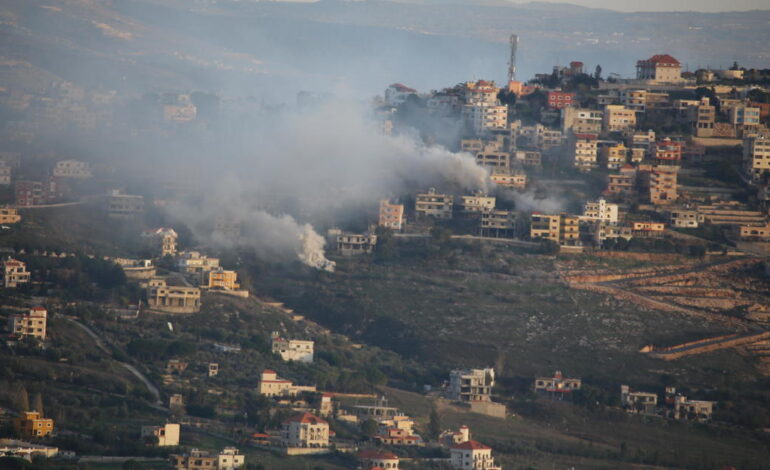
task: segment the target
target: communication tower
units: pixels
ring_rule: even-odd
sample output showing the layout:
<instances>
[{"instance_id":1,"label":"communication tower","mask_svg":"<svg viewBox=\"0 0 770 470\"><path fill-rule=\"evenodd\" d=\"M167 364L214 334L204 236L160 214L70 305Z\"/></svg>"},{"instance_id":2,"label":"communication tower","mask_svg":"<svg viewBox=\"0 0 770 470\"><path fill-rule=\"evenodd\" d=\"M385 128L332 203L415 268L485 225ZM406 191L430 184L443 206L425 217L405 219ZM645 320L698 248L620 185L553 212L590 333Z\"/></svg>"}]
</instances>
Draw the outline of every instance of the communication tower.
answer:
<instances>
[{"instance_id":1,"label":"communication tower","mask_svg":"<svg viewBox=\"0 0 770 470\"><path fill-rule=\"evenodd\" d=\"M510 56L508 70L508 81L510 82L515 80L516 76L516 57L518 42L518 37L515 33L510 36Z\"/></svg>"}]
</instances>

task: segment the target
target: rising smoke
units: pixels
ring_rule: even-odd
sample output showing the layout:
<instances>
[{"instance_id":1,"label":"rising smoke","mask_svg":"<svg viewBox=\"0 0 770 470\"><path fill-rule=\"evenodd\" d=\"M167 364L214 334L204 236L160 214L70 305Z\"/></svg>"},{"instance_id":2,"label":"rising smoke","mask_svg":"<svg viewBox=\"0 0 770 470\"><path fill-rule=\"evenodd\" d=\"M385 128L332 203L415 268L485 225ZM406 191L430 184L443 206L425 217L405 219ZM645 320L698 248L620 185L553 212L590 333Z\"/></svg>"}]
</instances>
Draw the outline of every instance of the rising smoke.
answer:
<instances>
[{"instance_id":1,"label":"rising smoke","mask_svg":"<svg viewBox=\"0 0 770 470\"><path fill-rule=\"evenodd\" d=\"M424 190L428 187L489 190L490 186L488 171L476 165L472 155L451 152L441 147L423 145L417 137L408 135L390 136L384 134L378 121L371 119L365 106L349 102L336 101L308 111L289 111L260 120L236 137L236 145L231 133L220 149L222 155L209 177L208 191L199 194L195 201L176 204L172 209L176 216L192 228L197 238L220 247L239 245L251 247L259 257L275 260L298 260L316 269L331 271L335 266L324 255L325 240L314 227L327 228L341 218L349 216L350 208L375 207L381 198ZM212 221L224 221L221 225L238 227L239 237L219 226L212 227Z\"/></svg>"}]
</instances>

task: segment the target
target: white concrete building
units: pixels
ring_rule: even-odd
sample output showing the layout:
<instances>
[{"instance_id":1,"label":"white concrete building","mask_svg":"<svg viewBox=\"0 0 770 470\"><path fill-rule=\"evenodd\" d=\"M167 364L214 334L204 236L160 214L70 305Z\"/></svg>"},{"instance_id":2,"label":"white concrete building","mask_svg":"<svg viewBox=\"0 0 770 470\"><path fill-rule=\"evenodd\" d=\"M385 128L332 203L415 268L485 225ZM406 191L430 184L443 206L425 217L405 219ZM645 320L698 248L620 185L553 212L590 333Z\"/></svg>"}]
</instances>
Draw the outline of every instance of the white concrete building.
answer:
<instances>
[{"instance_id":1,"label":"white concrete building","mask_svg":"<svg viewBox=\"0 0 770 470\"><path fill-rule=\"evenodd\" d=\"M283 422L281 433L281 442L283 446L293 448L325 448L329 446L329 425L327 421L308 412L305 412L288 419Z\"/></svg>"},{"instance_id":2,"label":"white concrete building","mask_svg":"<svg viewBox=\"0 0 770 470\"><path fill-rule=\"evenodd\" d=\"M770 175L770 139L759 136L751 136L744 139L743 144L743 164L744 174L747 179L753 182L760 182L762 178Z\"/></svg>"},{"instance_id":3,"label":"white concrete building","mask_svg":"<svg viewBox=\"0 0 770 470\"><path fill-rule=\"evenodd\" d=\"M450 372L450 377L447 395L449 399L453 400L469 402L474 401L491 401L491 395L495 380L495 373L493 368L485 368L483 369L474 369L454 370Z\"/></svg>"},{"instance_id":4,"label":"white concrete building","mask_svg":"<svg viewBox=\"0 0 770 470\"><path fill-rule=\"evenodd\" d=\"M271 336L271 347L273 354L277 354L285 361L295 361L307 363L312 363L314 354L314 342L309 340L283 339L277 332L273 332Z\"/></svg>"},{"instance_id":5,"label":"white concrete building","mask_svg":"<svg viewBox=\"0 0 770 470\"><path fill-rule=\"evenodd\" d=\"M609 203L603 198L601 198L596 201L589 201L585 203L583 215L579 218L582 220L591 220L595 221L598 220L608 222L615 225L618 221L618 204Z\"/></svg>"},{"instance_id":6,"label":"white concrete building","mask_svg":"<svg viewBox=\"0 0 770 470\"><path fill-rule=\"evenodd\" d=\"M410 95L418 94L416 90L399 83L396 83L389 86L385 91L384 97L385 101L388 106L398 106L404 103Z\"/></svg>"},{"instance_id":7,"label":"white concrete building","mask_svg":"<svg viewBox=\"0 0 770 470\"><path fill-rule=\"evenodd\" d=\"M89 163L75 160L65 160L57 162L53 170L53 175L57 177L74 178L91 178L93 175Z\"/></svg>"}]
</instances>

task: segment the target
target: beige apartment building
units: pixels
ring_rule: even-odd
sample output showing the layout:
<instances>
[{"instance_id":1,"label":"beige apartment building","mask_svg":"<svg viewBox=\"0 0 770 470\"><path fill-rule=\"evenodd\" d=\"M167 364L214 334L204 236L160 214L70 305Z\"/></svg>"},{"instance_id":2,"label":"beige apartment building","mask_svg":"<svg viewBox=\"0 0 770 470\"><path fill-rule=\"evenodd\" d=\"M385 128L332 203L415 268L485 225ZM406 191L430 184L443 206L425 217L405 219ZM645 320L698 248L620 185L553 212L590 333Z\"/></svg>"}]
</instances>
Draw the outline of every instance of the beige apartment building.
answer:
<instances>
[{"instance_id":1,"label":"beige apartment building","mask_svg":"<svg viewBox=\"0 0 770 470\"><path fill-rule=\"evenodd\" d=\"M478 401L491 401L491 395L495 380L495 373L493 368L485 368L483 369L472 369L454 370L450 372L450 378L447 393L447 397L452 400L467 402Z\"/></svg>"},{"instance_id":2,"label":"beige apartment building","mask_svg":"<svg viewBox=\"0 0 770 470\"><path fill-rule=\"evenodd\" d=\"M507 171L512 167L510 162L511 158L509 152L495 151L486 151L484 152L480 152L476 154L476 163L480 166L488 168L492 171L501 170Z\"/></svg>"},{"instance_id":3,"label":"beige apartment building","mask_svg":"<svg viewBox=\"0 0 770 470\"><path fill-rule=\"evenodd\" d=\"M461 197L461 210L465 213L475 213L477 214L491 211L495 208L496 198L492 196L488 196L480 192L478 192L472 195L465 195Z\"/></svg>"},{"instance_id":4,"label":"beige apartment building","mask_svg":"<svg viewBox=\"0 0 770 470\"><path fill-rule=\"evenodd\" d=\"M257 386L258 394L270 397L288 397L295 396L303 392L316 392L316 386L304 386L294 385L292 381L280 378L275 371L266 368L260 375L260 379Z\"/></svg>"},{"instance_id":5,"label":"beige apartment building","mask_svg":"<svg viewBox=\"0 0 770 470\"><path fill-rule=\"evenodd\" d=\"M118 190L111 190L108 194L106 200L106 207L109 218L130 218L144 213L144 197L140 195L134 195L126 194Z\"/></svg>"},{"instance_id":6,"label":"beige apartment building","mask_svg":"<svg viewBox=\"0 0 770 470\"><path fill-rule=\"evenodd\" d=\"M220 268L220 260L217 258L209 257L196 251L185 251L179 253L177 259L177 266L181 272L190 274L206 272Z\"/></svg>"},{"instance_id":7,"label":"beige apartment building","mask_svg":"<svg viewBox=\"0 0 770 470\"><path fill-rule=\"evenodd\" d=\"M579 217L565 214L548 214L534 213L531 215L530 238L534 240L539 239L544 239L551 240L561 245L574 245L578 244L580 236L579 223Z\"/></svg>"},{"instance_id":8,"label":"beige apartment building","mask_svg":"<svg viewBox=\"0 0 770 470\"><path fill-rule=\"evenodd\" d=\"M562 126L562 132L571 131L576 134L598 134L602 131L603 111L599 110L588 109L569 107L561 108Z\"/></svg>"},{"instance_id":9,"label":"beige apartment building","mask_svg":"<svg viewBox=\"0 0 770 470\"><path fill-rule=\"evenodd\" d=\"M3 262L2 281L2 286L6 288L15 288L22 284L25 284L31 281L31 274L26 269L26 263L10 258L6 258Z\"/></svg>"},{"instance_id":10,"label":"beige apartment building","mask_svg":"<svg viewBox=\"0 0 770 470\"><path fill-rule=\"evenodd\" d=\"M194 448L185 454L171 454L169 457L170 464L174 470L234 470L243 467L245 463L245 456L241 454L237 448L233 447L225 447L220 453L213 453L206 451L202 451Z\"/></svg>"},{"instance_id":11,"label":"beige apartment building","mask_svg":"<svg viewBox=\"0 0 770 470\"><path fill-rule=\"evenodd\" d=\"M640 185L645 191L650 203L657 205L665 205L673 203L678 199L678 191L677 178L679 166L659 165L652 167L648 165L639 168L639 173Z\"/></svg>"},{"instance_id":12,"label":"beige apartment building","mask_svg":"<svg viewBox=\"0 0 770 470\"><path fill-rule=\"evenodd\" d=\"M379 226L388 228L395 231L399 231L402 230L404 221L404 208L403 204L393 204L386 199L381 199L379 205L379 216L378 220Z\"/></svg>"},{"instance_id":13,"label":"beige apartment building","mask_svg":"<svg viewBox=\"0 0 770 470\"><path fill-rule=\"evenodd\" d=\"M601 152L602 159L605 164L607 169L618 169L627 163L628 150L622 142L616 144L602 147Z\"/></svg>"},{"instance_id":14,"label":"beige apartment building","mask_svg":"<svg viewBox=\"0 0 770 470\"><path fill-rule=\"evenodd\" d=\"M595 134L574 134L572 138L573 158L574 166L585 171L598 167L598 161L597 157L598 153L598 136Z\"/></svg>"},{"instance_id":15,"label":"beige apartment building","mask_svg":"<svg viewBox=\"0 0 770 470\"><path fill-rule=\"evenodd\" d=\"M167 313L196 313L200 310L201 304L201 300L200 289L195 287L169 285L165 279L156 278L149 281L146 290L146 294L148 305L151 309Z\"/></svg>"},{"instance_id":16,"label":"beige apartment building","mask_svg":"<svg viewBox=\"0 0 770 470\"><path fill-rule=\"evenodd\" d=\"M22 338L33 338L39 340L45 340L46 336L47 318L47 310L42 307L32 307L27 314L13 314L8 317L8 326L12 335Z\"/></svg>"},{"instance_id":17,"label":"beige apartment building","mask_svg":"<svg viewBox=\"0 0 770 470\"><path fill-rule=\"evenodd\" d=\"M161 447L170 446L178 446L180 438L180 425L175 423L168 423L162 426L141 426L141 435L142 439L154 436L157 440L157 446Z\"/></svg>"},{"instance_id":18,"label":"beige apartment building","mask_svg":"<svg viewBox=\"0 0 770 470\"><path fill-rule=\"evenodd\" d=\"M451 219L454 199L452 195L441 194L437 193L435 188L430 188L427 193L417 194L415 204L415 211L418 217L423 216L431 217L439 219Z\"/></svg>"},{"instance_id":19,"label":"beige apartment building","mask_svg":"<svg viewBox=\"0 0 770 470\"><path fill-rule=\"evenodd\" d=\"M496 131L505 130L507 126L508 110L507 105L493 104L482 102L481 103L464 105L462 109L462 114L467 125L473 130L476 135L484 135L492 131Z\"/></svg>"},{"instance_id":20,"label":"beige apartment building","mask_svg":"<svg viewBox=\"0 0 770 470\"><path fill-rule=\"evenodd\" d=\"M508 210L493 210L488 212L483 213L481 217L480 230L481 237L504 238L515 238L516 212Z\"/></svg>"},{"instance_id":21,"label":"beige apartment building","mask_svg":"<svg viewBox=\"0 0 770 470\"><path fill-rule=\"evenodd\" d=\"M281 442L283 446L291 448L325 448L329 446L329 423L323 419L308 412L305 412L288 419L283 422L281 433Z\"/></svg>"},{"instance_id":22,"label":"beige apartment building","mask_svg":"<svg viewBox=\"0 0 770 470\"><path fill-rule=\"evenodd\" d=\"M526 189L528 179L526 173L519 171L515 171L513 172L494 172L490 175L490 179L495 185L518 189Z\"/></svg>"},{"instance_id":23,"label":"beige apartment building","mask_svg":"<svg viewBox=\"0 0 770 470\"><path fill-rule=\"evenodd\" d=\"M147 230L142 233L142 238L145 245L150 249L154 251L157 256L172 256L176 254L177 250L177 242L178 234L171 228L162 227L154 229Z\"/></svg>"},{"instance_id":24,"label":"beige apartment building","mask_svg":"<svg viewBox=\"0 0 770 470\"><path fill-rule=\"evenodd\" d=\"M765 137L757 136L751 136L743 139L743 164L744 174L747 179L755 183L770 175L770 139Z\"/></svg>"},{"instance_id":25,"label":"beige apartment building","mask_svg":"<svg viewBox=\"0 0 770 470\"><path fill-rule=\"evenodd\" d=\"M540 152L536 151L521 150L517 150L513 155L513 160L526 166L536 166L538 167L542 165L542 156ZM570 109L569 107L564 109Z\"/></svg>"},{"instance_id":26,"label":"beige apartment building","mask_svg":"<svg viewBox=\"0 0 770 470\"><path fill-rule=\"evenodd\" d=\"M17 209L13 208L4 207L0 207L0 224L12 224L17 223L21 221L21 217L19 214Z\"/></svg>"},{"instance_id":27,"label":"beige apartment building","mask_svg":"<svg viewBox=\"0 0 770 470\"><path fill-rule=\"evenodd\" d=\"M621 132L627 130L634 129L636 125L636 111L627 108L621 105L607 105L604 110L603 121L603 128L604 132Z\"/></svg>"},{"instance_id":28,"label":"beige apartment building","mask_svg":"<svg viewBox=\"0 0 770 470\"><path fill-rule=\"evenodd\" d=\"M226 270L219 268L207 272L204 278L207 282L203 285L207 288L217 288L231 291L240 289L240 285L237 281L237 272L230 270Z\"/></svg>"},{"instance_id":29,"label":"beige apartment building","mask_svg":"<svg viewBox=\"0 0 770 470\"><path fill-rule=\"evenodd\" d=\"M337 243L337 249L341 255L349 256L363 254L368 254L373 253L377 243L377 235L372 233L359 234L349 233L346 232L338 234L336 239Z\"/></svg>"}]
</instances>

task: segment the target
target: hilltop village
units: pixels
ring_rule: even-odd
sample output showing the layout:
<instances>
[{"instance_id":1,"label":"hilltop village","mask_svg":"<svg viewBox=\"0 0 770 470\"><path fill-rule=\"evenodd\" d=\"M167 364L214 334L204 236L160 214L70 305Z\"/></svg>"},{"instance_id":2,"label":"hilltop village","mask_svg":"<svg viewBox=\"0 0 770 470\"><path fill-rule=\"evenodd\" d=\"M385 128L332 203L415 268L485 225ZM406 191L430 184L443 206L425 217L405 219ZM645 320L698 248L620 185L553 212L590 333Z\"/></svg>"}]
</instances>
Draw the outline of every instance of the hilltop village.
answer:
<instances>
[{"instance_id":1,"label":"hilltop village","mask_svg":"<svg viewBox=\"0 0 770 470\"><path fill-rule=\"evenodd\" d=\"M325 227L327 251L339 271L270 265L251 253L206 245L173 212L175 197L184 193L184 170L178 168L176 193L152 192L124 183L113 164L79 157L76 151L40 153L39 134L77 132L97 137L107 126L133 135L180 136L213 127L218 115L249 105L201 93L148 94L138 98L57 81L39 95L3 89L0 104L13 112L1 131L8 148L0 150L1 313L5 322L0 370L0 454L29 460L31 468L171 468L181 470L302 468L507 470L522 468L726 468L764 468L750 463L766 453L767 399L719 391L729 380L710 388L678 387L675 376L662 373L660 386L642 389L631 366L611 379L578 376L561 363L572 364L567 354L527 376L505 376L505 365L471 350L472 341L451 346L469 351L461 364L453 354L431 364L408 358L392 344L402 339L394 325L361 310L358 316L377 324L378 342L352 328L338 330L323 322L323 313L299 309L262 282L316 282L307 291L327 289L341 301L363 293L333 293L331 284L345 285L363 264L388 266L410 249L439 257L447 249L514 251L536 270L541 259L556 260L558 272L534 274L527 290L558 277L561 292L600 293L603 306L632 305L638 311L659 310L720 325L708 338L685 337L693 327L685 324L668 346L646 344L633 353L657 365L735 347L765 368L770 352L767 256L770 248L770 71L740 68L687 72L672 55L659 54L638 61L636 78L606 77L576 61L526 82L475 80L425 94L400 83L388 86L369 108L372 119L385 135L417 134L426 145L441 145L482 168L486 179L476 188L448 178L444 186L419 188L407 194L376 194L379 203L348 221L337 220ZM622 443L581 430L597 415L618 427ZM757 453L737 447L709 460L700 449L732 445L733 431ZM220 236L239 239L241 229L224 215L210 222ZM652 451L645 438L659 432L671 440L672 451ZM321 106L329 97L301 92L298 107ZM618 271L591 264L596 259L622 260ZM438 338L452 317L431 327ZM475 325L458 321L463 334L472 335ZM466 259L447 257L451 269ZM652 267L633 264L640 260L661 262ZM499 279L515 270L493 272Z\"/></svg>"}]
</instances>

